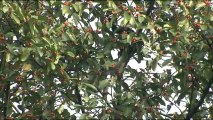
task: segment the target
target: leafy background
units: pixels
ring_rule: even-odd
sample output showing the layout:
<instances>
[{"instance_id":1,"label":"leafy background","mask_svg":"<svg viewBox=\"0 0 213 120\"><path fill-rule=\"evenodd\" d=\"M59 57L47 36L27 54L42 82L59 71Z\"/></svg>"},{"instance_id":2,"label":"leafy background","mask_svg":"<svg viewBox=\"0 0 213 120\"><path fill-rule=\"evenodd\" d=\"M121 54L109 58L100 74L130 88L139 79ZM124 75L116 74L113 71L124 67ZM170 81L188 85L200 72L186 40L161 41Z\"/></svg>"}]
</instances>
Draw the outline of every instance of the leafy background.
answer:
<instances>
[{"instance_id":1,"label":"leafy background","mask_svg":"<svg viewBox=\"0 0 213 120\"><path fill-rule=\"evenodd\" d=\"M30 1L1 1L0 8L0 54L1 58L0 71L0 114L1 118L53 119L119 119L168 118L212 118L212 84L213 80L212 71L213 34L212 25L213 20L212 5L210 1L206 0L184 1L180 0L174 1L142 1L138 2L114 1L87 1L83 2L75 1ZM147 63L140 69L134 69L128 64L132 59L140 63ZM170 113L171 107L176 107L181 111L178 113ZM164 70L159 73L156 68Z\"/></svg>"}]
</instances>

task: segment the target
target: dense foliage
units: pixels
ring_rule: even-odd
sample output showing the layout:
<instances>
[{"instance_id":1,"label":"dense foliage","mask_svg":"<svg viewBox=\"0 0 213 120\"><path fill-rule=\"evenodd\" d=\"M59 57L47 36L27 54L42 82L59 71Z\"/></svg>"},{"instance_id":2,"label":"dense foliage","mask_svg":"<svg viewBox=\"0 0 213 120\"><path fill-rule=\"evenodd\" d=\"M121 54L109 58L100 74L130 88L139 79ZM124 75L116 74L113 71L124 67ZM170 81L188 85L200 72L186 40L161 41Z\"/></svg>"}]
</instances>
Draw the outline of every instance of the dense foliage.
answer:
<instances>
[{"instance_id":1,"label":"dense foliage","mask_svg":"<svg viewBox=\"0 0 213 120\"><path fill-rule=\"evenodd\" d=\"M212 118L213 112L212 102L213 64L213 8L210 1L206 0L176 1L132 1L128 2L122 1L87 1L83 2L75 1L70 2L54 1L35 1L31 0L25 1L4 1L0 1L0 117L10 119L14 118L45 119L93 119L129 119L162 118ZM130 61L137 61L142 67L137 69L131 66ZM172 112L176 108L179 112Z\"/></svg>"}]
</instances>

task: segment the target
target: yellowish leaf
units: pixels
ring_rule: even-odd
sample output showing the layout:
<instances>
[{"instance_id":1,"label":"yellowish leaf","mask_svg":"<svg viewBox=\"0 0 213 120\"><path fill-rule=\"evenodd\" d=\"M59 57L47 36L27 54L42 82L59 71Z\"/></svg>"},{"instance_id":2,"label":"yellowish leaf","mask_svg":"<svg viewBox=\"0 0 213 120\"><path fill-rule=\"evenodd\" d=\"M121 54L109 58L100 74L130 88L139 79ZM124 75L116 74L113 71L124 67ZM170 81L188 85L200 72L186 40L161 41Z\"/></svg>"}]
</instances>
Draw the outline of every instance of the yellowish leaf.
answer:
<instances>
[{"instance_id":1,"label":"yellowish leaf","mask_svg":"<svg viewBox=\"0 0 213 120\"><path fill-rule=\"evenodd\" d=\"M22 67L23 70L26 71L30 71L32 66L30 65L32 64L24 64Z\"/></svg>"}]
</instances>

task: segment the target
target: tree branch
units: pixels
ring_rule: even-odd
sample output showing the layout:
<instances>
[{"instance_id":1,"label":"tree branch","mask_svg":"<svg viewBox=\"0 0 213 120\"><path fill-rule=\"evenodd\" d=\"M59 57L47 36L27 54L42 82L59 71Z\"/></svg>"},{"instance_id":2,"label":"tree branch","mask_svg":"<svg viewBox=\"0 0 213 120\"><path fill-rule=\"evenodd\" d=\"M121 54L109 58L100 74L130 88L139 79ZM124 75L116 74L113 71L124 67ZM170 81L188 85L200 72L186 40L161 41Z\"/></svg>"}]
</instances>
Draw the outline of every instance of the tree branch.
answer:
<instances>
[{"instance_id":1,"label":"tree branch","mask_svg":"<svg viewBox=\"0 0 213 120\"><path fill-rule=\"evenodd\" d=\"M146 13L147 16L151 15L152 10L153 12L155 0L150 0L149 2L149 6Z\"/></svg>"},{"instance_id":2,"label":"tree branch","mask_svg":"<svg viewBox=\"0 0 213 120\"><path fill-rule=\"evenodd\" d=\"M4 91L2 92L4 92L1 99L2 99L3 103L3 118L6 119L7 117L7 113L8 107L7 109L8 104L10 89L10 81L7 81L5 85L4 86ZM7 63L8 64L7 62L6 64L6 52L4 51L1 55L0 68L0 72L3 73L4 73L4 69ZM3 45L4 49L6 49L5 45L4 47Z\"/></svg>"},{"instance_id":3,"label":"tree branch","mask_svg":"<svg viewBox=\"0 0 213 120\"><path fill-rule=\"evenodd\" d=\"M78 89L78 85L79 79L76 83L75 88L75 94L77 98L76 104L83 105L82 100L82 96L81 98L79 87ZM85 113L85 109L83 108L81 108L82 113ZM79 72L78 74L78 80L79 78Z\"/></svg>"},{"instance_id":4,"label":"tree branch","mask_svg":"<svg viewBox=\"0 0 213 120\"><path fill-rule=\"evenodd\" d=\"M208 94L209 93L209 89L211 86L213 82L213 77L208 83L206 87L205 88L202 93L203 93L200 100L199 100L198 104L191 108L191 109L188 113L186 117L186 119L188 119L192 118L195 113L196 113L198 109L203 103L205 98Z\"/></svg>"},{"instance_id":5,"label":"tree branch","mask_svg":"<svg viewBox=\"0 0 213 120\"><path fill-rule=\"evenodd\" d=\"M9 81L8 81L5 86L5 90L4 88L5 92L5 96L4 103L4 109L3 113L4 115L4 119L8 118L7 117L8 103L9 97L10 83Z\"/></svg>"},{"instance_id":6,"label":"tree branch","mask_svg":"<svg viewBox=\"0 0 213 120\"><path fill-rule=\"evenodd\" d=\"M191 86L192 88L191 88L191 94L190 94L190 104L189 104L188 114L191 111L191 108L192 108L192 103L193 103L193 94L194 94L194 82L193 79L194 79L193 76L192 76L192 81L193 81L192 83L192 86ZM192 75L192 74L191 74Z\"/></svg>"},{"instance_id":7,"label":"tree branch","mask_svg":"<svg viewBox=\"0 0 213 120\"><path fill-rule=\"evenodd\" d=\"M75 94L77 98L77 102L76 103L80 105L84 105L82 103L82 99L80 93L77 83L76 82L75 90ZM82 113L86 113L85 112L84 108L81 108Z\"/></svg>"},{"instance_id":8,"label":"tree branch","mask_svg":"<svg viewBox=\"0 0 213 120\"><path fill-rule=\"evenodd\" d=\"M207 84L208 85L204 88L202 93L203 93L201 97L201 98L197 104L198 105L196 105L192 108L191 109L188 113L186 117L186 119L188 119L192 118L195 113L196 113L199 108L203 103L205 99L205 98L209 93L209 88L210 90L212 83L213 85L213 77L212 77ZM206 41L208 46L209 46L210 50L211 53L213 49L212 48L212 44L208 41L208 37L207 39L206 36L202 33L201 32L201 37Z\"/></svg>"}]
</instances>

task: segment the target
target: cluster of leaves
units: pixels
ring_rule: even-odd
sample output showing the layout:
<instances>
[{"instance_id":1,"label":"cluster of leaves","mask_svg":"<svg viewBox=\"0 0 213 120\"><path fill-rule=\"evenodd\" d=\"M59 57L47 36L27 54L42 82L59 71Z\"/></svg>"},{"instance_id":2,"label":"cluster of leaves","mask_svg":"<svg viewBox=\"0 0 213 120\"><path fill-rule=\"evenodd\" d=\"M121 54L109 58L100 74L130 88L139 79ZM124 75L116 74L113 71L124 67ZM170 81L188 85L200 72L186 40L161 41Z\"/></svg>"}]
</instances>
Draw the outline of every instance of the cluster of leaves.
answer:
<instances>
[{"instance_id":1,"label":"cluster of leaves","mask_svg":"<svg viewBox=\"0 0 213 120\"><path fill-rule=\"evenodd\" d=\"M167 118L188 118L196 117L209 118L208 114L212 114L212 99L211 94L213 79L212 73L213 38L212 26L213 18L211 2L207 0L201 1L189 1L183 2L182 0L172 1L145 1L137 2L107 1L98 2L88 1L84 2L74 1L70 2L54 1L32 1L1 1L0 8L0 62L0 114L3 118L56 119L80 118L81 119L118 119ZM130 60L134 60L139 63L146 62L145 69L137 70L128 65ZM172 107L177 107L181 113L168 114ZM160 73L156 72L156 67L162 67L161 70L168 66L171 68L165 70ZM112 54L112 51L117 51L116 59Z\"/></svg>"}]
</instances>

